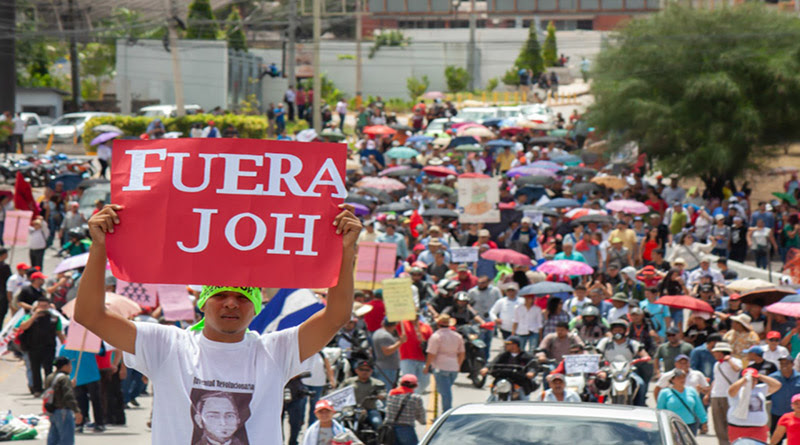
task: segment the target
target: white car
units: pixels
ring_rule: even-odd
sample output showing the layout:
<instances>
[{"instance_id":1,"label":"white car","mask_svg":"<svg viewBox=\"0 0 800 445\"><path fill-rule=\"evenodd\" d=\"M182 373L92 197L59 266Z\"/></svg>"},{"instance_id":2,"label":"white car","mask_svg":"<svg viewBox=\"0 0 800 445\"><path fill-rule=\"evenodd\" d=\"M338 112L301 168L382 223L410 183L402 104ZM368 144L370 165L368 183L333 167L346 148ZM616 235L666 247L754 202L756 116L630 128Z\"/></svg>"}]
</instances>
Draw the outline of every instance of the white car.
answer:
<instances>
[{"instance_id":1,"label":"white car","mask_svg":"<svg viewBox=\"0 0 800 445\"><path fill-rule=\"evenodd\" d=\"M69 113L62 116L55 120L52 124L43 126L41 130L37 133L37 139L41 142L47 142L52 133L54 136L54 142L72 142L77 137L77 141L80 142L86 122L90 119L96 117L113 116L113 113L101 112L80 112L76 113Z\"/></svg>"},{"instance_id":2,"label":"white car","mask_svg":"<svg viewBox=\"0 0 800 445\"><path fill-rule=\"evenodd\" d=\"M592 403L516 402L491 402L483 404L468 404L452 409L440 416L418 444L423 445L450 445L525 444L574 445L593 444L616 445L698 445L689 428L677 414L667 410L655 410L650 408Z\"/></svg>"},{"instance_id":3,"label":"white car","mask_svg":"<svg viewBox=\"0 0 800 445\"><path fill-rule=\"evenodd\" d=\"M549 107L543 104L533 104L531 105L526 105L521 107L521 113L523 118L537 123L555 123L556 116L554 111Z\"/></svg>"},{"instance_id":4,"label":"white car","mask_svg":"<svg viewBox=\"0 0 800 445\"><path fill-rule=\"evenodd\" d=\"M43 125L42 119L40 117L37 113L25 112L20 112L20 118L25 122L26 126L23 138L23 142L36 142L38 132L39 132Z\"/></svg>"},{"instance_id":5,"label":"white car","mask_svg":"<svg viewBox=\"0 0 800 445\"><path fill-rule=\"evenodd\" d=\"M151 117L177 117L177 105L152 105L150 106L142 107L137 114L138 116ZM184 108L187 115L196 114L201 111L201 106L194 104L185 104Z\"/></svg>"},{"instance_id":6,"label":"white car","mask_svg":"<svg viewBox=\"0 0 800 445\"><path fill-rule=\"evenodd\" d=\"M428 136L437 137L442 134L444 134L451 124L456 123L464 122L464 120L459 117L455 118L438 118L430 121L425 129L424 134Z\"/></svg>"},{"instance_id":7,"label":"white car","mask_svg":"<svg viewBox=\"0 0 800 445\"><path fill-rule=\"evenodd\" d=\"M459 110L457 116L467 122L481 122L488 119L494 118L498 116L498 107L467 107Z\"/></svg>"}]
</instances>

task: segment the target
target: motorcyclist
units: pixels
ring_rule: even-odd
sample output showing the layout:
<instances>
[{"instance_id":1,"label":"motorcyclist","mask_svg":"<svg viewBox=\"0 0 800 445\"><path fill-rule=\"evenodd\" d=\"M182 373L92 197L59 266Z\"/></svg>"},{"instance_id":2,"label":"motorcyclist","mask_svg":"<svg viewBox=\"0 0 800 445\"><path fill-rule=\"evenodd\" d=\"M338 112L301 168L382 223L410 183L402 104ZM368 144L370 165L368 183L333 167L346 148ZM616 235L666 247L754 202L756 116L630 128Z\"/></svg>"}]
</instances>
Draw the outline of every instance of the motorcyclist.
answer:
<instances>
[{"instance_id":1,"label":"motorcyclist","mask_svg":"<svg viewBox=\"0 0 800 445\"><path fill-rule=\"evenodd\" d=\"M485 376L494 365L515 365L523 367L524 374L520 373L516 378L510 377L509 380L514 384L520 386L526 396L538 388L538 384L534 381L535 373L535 360L533 356L521 349L522 340L517 336L510 336L505 340L504 345L505 351L499 354L485 367L480 370L481 375Z\"/></svg>"},{"instance_id":2,"label":"motorcyclist","mask_svg":"<svg viewBox=\"0 0 800 445\"><path fill-rule=\"evenodd\" d=\"M336 337L336 345L344 351L344 355L351 361L351 366L356 364L352 362L371 358L369 355L369 347L362 351L364 344L368 345L367 335L366 331L357 327L358 318L354 315L349 322L340 330Z\"/></svg>"},{"instance_id":3,"label":"motorcyclist","mask_svg":"<svg viewBox=\"0 0 800 445\"><path fill-rule=\"evenodd\" d=\"M57 255L61 255L66 252L68 257L77 255L88 252L91 244L91 240L85 238L84 233L80 228L75 228L69 231L69 241L65 243L59 251Z\"/></svg>"},{"instance_id":4,"label":"motorcyclist","mask_svg":"<svg viewBox=\"0 0 800 445\"><path fill-rule=\"evenodd\" d=\"M606 362L621 361L629 362L633 365L643 362L647 362L652 359L647 352L639 342L628 338L628 334L629 322L621 318L618 318L610 323L612 337L603 339L598 344L596 348ZM634 390L635 394L633 402L635 406L646 406L646 392L637 390L645 387L642 378L636 372L631 372L630 376L633 380L635 384ZM607 374L604 370L598 373L598 379L603 380L607 378Z\"/></svg>"},{"instance_id":5,"label":"motorcyclist","mask_svg":"<svg viewBox=\"0 0 800 445\"><path fill-rule=\"evenodd\" d=\"M584 342L588 344L595 344L601 339L605 337L608 331L608 322L601 316L600 311L595 305L588 305L582 308L579 316L570 321L569 327L571 331L575 331Z\"/></svg>"},{"instance_id":6,"label":"motorcyclist","mask_svg":"<svg viewBox=\"0 0 800 445\"><path fill-rule=\"evenodd\" d=\"M458 292L455 296L455 305L446 308L442 311L442 314L448 314L456 320L456 325L460 326L474 322L481 324L485 324L485 320L469 305L469 298L466 292Z\"/></svg>"},{"instance_id":7,"label":"motorcyclist","mask_svg":"<svg viewBox=\"0 0 800 445\"><path fill-rule=\"evenodd\" d=\"M342 384L342 388L353 385L357 404L367 410L368 419L371 425L377 430L382 423L382 416L378 408L377 401L381 401L385 400L386 394L386 387L383 382L373 377L373 365L370 361L361 360L354 369L356 370L356 376L348 378Z\"/></svg>"},{"instance_id":8,"label":"motorcyclist","mask_svg":"<svg viewBox=\"0 0 800 445\"><path fill-rule=\"evenodd\" d=\"M412 279L412 285L417 288L419 297L420 307L422 307L434 298L435 292L432 285L425 279L425 271L420 267L411 267L409 270L409 274Z\"/></svg>"},{"instance_id":9,"label":"motorcyclist","mask_svg":"<svg viewBox=\"0 0 800 445\"><path fill-rule=\"evenodd\" d=\"M435 319L438 315L448 307L454 305L455 301L453 297L456 289L459 283L455 280L443 279L437 285L438 288L435 296L427 305L430 312L431 318Z\"/></svg>"}]
</instances>

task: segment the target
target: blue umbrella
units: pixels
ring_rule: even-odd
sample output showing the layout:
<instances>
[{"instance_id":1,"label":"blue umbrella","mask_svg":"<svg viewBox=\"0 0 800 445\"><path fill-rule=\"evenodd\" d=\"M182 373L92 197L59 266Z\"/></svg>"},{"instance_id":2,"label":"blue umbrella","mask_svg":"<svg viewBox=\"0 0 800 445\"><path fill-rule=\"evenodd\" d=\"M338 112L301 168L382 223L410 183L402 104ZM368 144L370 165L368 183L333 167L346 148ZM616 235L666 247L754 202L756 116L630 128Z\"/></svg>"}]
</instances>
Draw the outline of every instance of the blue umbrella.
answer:
<instances>
[{"instance_id":1,"label":"blue umbrella","mask_svg":"<svg viewBox=\"0 0 800 445\"><path fill-rule=\"evenodd\" d=\"M436 138L430 137L432 136L420 135L415 135L406 139L407 144L408 143L427 143L432 141Z\"/></svg>"},{"instance_id":2,"label":"blue umbrella","mask_svg":"<svg viewBox=\"0 0 800 445\"><path fill-rule=\"evenodd\" d=\"M779 302L782 303L800 303L800 294L793 294L782 298Z\"/></svg>"},{"instance_id":3,"label":"blue umbrella","mask_svg":"<svg viewBox=\"0 0 800 445\"><path fill-rule=\"evenodd\" d=\"M560 156L552 157L550 160L556 163L561 164L572 164L577 165L583 162L581 157L574 155L564 155Z\"/></svg>"},{"instance_id":4,"label":"blue umbrella","mask_svg":"<svg viewBox=\"0 0 800 445\"><path fill-rule=\"evenodd\" d=\"M491 141L487 143L488 146L493 147L510 147L514 146L514 143L508 140L502 139L497 139Z\"/></svg>"},{"instance_id":5,"label":"blue umbrella","mask_svg":"<svg viewBox=\"0 0 800 445\"><path fill-rule=\"evenodd\" d=\"M541 282L525 286L517 293L522 296L527 295L541 295L573 292L574 289L570 286L564 283L558 282L543 281Z\"/></svg>"},{"instance_id":6,"label":"blue umbrella","mask_svg":"<svg viewBox=\"0 0 800 445\"><path fill-rule=\"evenodd\" d=\"M384 155L387 157L398 159L409 159L417 156L420 153L412 148L402 146L394 147L386 152Z\"/></svg>"},{"instance_id":7,"label":"blue umbrella","mask_svg":"<svg viewBox=\"0 0 800 445\"><path fill-rule=\"evenodd\" d=\"M472 136L460 136L451 139L448 148L452 149L461 145L479 144L479 140Z\"/></svg>"},{"instance_id":8,"label":"blue umbrella","mask_svg":"<svg viewBox=\"0 0 800 445\"><path fill-rule=\"evenodd\" d=\"M121 133L115 132L106 132L99 135L93 139L90 143L91 146L95 146L101 144L117 137L121 136Z\"/></svg>"},{"instance_id":9,"label":"blue umbrella","mask_svg":"<svg viewBox=\"0 0 800 445\"><path fill-rule=\"evenodd\" d=\"M542 207L551 208L561 208L576 207L580 207L581 205L577 200L565 198L555 198L546 203L542 205Z\"/></svg>"}]
</instances>

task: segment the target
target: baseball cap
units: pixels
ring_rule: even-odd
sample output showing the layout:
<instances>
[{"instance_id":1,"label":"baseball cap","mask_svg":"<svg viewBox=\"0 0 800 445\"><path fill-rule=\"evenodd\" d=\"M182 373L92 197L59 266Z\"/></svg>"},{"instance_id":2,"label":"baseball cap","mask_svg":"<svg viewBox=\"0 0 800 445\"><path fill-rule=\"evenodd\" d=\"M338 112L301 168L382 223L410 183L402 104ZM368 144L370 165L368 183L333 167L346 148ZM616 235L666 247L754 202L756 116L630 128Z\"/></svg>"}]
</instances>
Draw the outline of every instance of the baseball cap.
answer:
<instances>
[{"instance_id":1,"label":"baseball cap","mask_svg":"<svg viewBox=\"0 0 800 445\"><path fill-rule=\"evenodd\" d=\"M323 399L318 401L315 405L314 413L318 412L322 410L328 410L336 412L333 406L328 400Z\"/></svg>"},{"instance_id":2,"label":"baseball cap","mask_svg":"<svg viewBox=\"0 0 800 445\"><path fill-rule=\"evenodd\" d=\"M672 262L675 264L686 264L686 262L683 258L679 257Z\"/></svg>"},{"instance_id":3,"label":"baseball cap","mask_svg":"<svg viewBox=\"0 0 800 445\"><path fill-rule=\"evenodd\" d=\"M715 216L715 220L724 220L725 218L726 217L722 214L718 214Z\"/></svg>"},{"instance_id":4,"label":"baseball cap","mask_svg":"<svg viewBox=\"0 0 800 445\"><path fill-rule=\"evenodd\" d=\"M17 270L26 270L30 268L30 266L23 262L21 262L16 265Z\"/></svg>"},{"instance_id":5,"label":"baseball cap","mask_svg":"<svg viewBox=\"0 0 800 445\"><path fill-rule=\"evenodd\" d=\"M517 344L517 346L521 346L521 344L522 342L520 337L515 335L512 335L505 339L505 342L511 342Z\"/></svg>"},{"instance_id":6,"label":"baseball cap","mask_svg":"<svg viewBox=\"0 0 800 445\"><path fill-rule=\"evenodd\" d=\"M564 374L558 373L553 373L555 374L550 374L548 377L548 381L553 382L551 381L558 380L565 381L565 377Z\"/></svg>"},{"instance_id":7,"label":"baseball cap","mask_svg":"<svg viewBox=\"0 0 800 445\"><path fill-rule=\"evenodd\" d=\"M679 331L678 329L674 327L671 327L666 330L666 334L671 335L676 335L680 332Z\"/></svg>"},{"instance_id":8,"label":"baseball cap","mask_svg":"<svg viewBox=\"0 0 800 445\"><path fill-rule=\"evenodd\" d=\"M490 235L490 233L488 229L482 229L478 231L478 236L481 237L489 237Z\"/></svg>"},{"instance_id":9,"label":"baseball cap","mask_svg":"<svg viewBox=\"0 0 800 445\"><path fill-rule=\"evenodd\" d=\"M418 380L416 376L412 374L405 374L399 380L400 384L404 384L411 385L415 386L418 385Z\"/></svg>"},{"instance_id":10,"label":"baseball cap","mask_svg":"<svg viewBox=\"0 0 800 445\"><path fill-rule=\"evenodd\" d=\"M398 217L394 214L387 214L386 219L387 221L392 220L396 220L397 218Z\"/></svg>"},{"instance_id":11,"label":"baseball cap","mask_svg":"<svg viewBox=\"0 0 800 445\"><path fill-rule=\"evenodd\" d=\"M800 400L800 394L795 394L791 399L791 403L793 403L799 400Z\"/></svg>"},{"instance_id":12,"label":"baseball cap","mask_svg":"<svg viewBox=\"0 0 800 445\"><path fill-rule=\"evenodd\" d=\"M371 370L373 367L370 361L366 360L362 360L358 362L355 368L357 369L363 367L369 367Z\"/></svg>"},{"instance_id":13,"label":"baseball cap","mask_svg":"<svg viewBox=\"0 0 800 445\"><path fill-rule=\"evenodd\" d=\"M462 264L459 264L457 270L460 271L467 271L469 270L468 266L464 263L460 263Z\"/></svg>"},{"instance_id":14,"label":"baseball cap","mask_svg":"<svg viewBox=\"0 0 800 445\"><path fill-rule=\"evenodd\" d=\"M690 359L688 355L684 354L679 354L679 355L675 357L675 362L685 359L685 360L689 360Z\"/></svg>"},{"instance_id":15,"label":"baseball cap","mask_svg":"<svg viewBox=\"0 0 800 445\"><path fill-rule=\"evenodd\" d=\"M529 217L524 217L521 219L521 223L528 223L528 224L532 223L532 219Z\"/></svg>"},{"instance_id":16,"label":"baseball cap","mask_svg":"<svg viewBox=\"0 0 800 445\"><path fill-rule=\"evenodd\" d=\"M790 353L789 355L788 351L781 351L780 355L778 356L778 360L786 360L792 362L794 361Z\"/></svg>"},{"instance_id":17,"label":"baseball cap","mask_svg":"<svg viewBox=\"0 0 800 445\"><path fill-rule=\"evenodd\" d=\"M43 280L47 278L43 273L39 272L34 272L30 277L31 280L38 279L43 279Z\"/></svg>"},{"instance_id":18,"label":"baseball cap","mask_svg":"<svg viewBox=\"0 0 800 445\"><path fill-rule=\"evenodd\" d=\"M643 311L640 307L633 307L629 309L629 314L636 314L643 315L644 312Z\"/></svg>"},{"instance_id":19,"label":"baseball cap","mask_svg":"<svg viewBox=\"0 0 800 445\"><path fill-rule=\"evenodd\" d=\"M758 379L759 377L759 373L757 369L748 367L749 368L744 369L742 373L742 377L743 376L751 375L753 379Z\"/></svg>"},{"instance_id":20,"label":"baseball cap","mask_svg":"<svg viewBox=\"0 0 800 445\"><path fill-rule=\"evenodd\" d=\"M770 331L766 334L766 338L769 339L779 339L782 337L779 331Z\"/></svg>"},{"instance_id":21,"label":"baseball cap","mask_svg":"<svg viewBox=\"0 0 800 445\"><path fill-rule=\"evenodd\" d=\"M732 293L730 296L730 300L739 300L741 297L742 296L738 293Z\"/></svg>"},{"instance_id":22,"label":"baseball cap","mask_svg":"<svg viewBox=\"0 0 800 445\"><path fill-rule=\"evenodd\" d=\"M713 284L708 283L704 283L699 286L699 291L702 292L713 292L714 290Z\"/></svg>"},{"instance_id":23,"label":"baseball cap","mask_svg":"<svg viewBox=\"0 0 800 445\"><path fill-rule=\"evenodd\" d=\"M745 353L755 353L756 355L763 356L764 351L761 347L756 345L749 348L743 351Z\"/></svg>"}]
</instances>

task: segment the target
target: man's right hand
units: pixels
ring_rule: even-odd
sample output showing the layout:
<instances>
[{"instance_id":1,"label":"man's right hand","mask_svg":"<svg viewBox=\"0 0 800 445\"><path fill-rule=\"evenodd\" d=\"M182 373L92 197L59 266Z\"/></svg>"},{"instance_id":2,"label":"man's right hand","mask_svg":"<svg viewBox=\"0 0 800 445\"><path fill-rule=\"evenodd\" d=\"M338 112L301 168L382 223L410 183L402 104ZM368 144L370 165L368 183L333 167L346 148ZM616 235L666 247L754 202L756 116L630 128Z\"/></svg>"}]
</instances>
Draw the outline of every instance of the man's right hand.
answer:
<instances>
[{"instance_id":1,"label":"man's right hand","mask_svg":"<svg viewBox=\"0 0 800 445\"><path fill-rule=\"evenodd\" d=\"M92 242L101 245L105 245L106 233L114 233L114 226L120 223L118 211L123 209L122 206L114 204L109 204L90 218L88 222L89 232Z\"/></svg>"},{"instance_id":2,"label":"man's right hand","mask_svg":"<svg viewBox=\"0 0 800 445\"><path fill-rule=\"evenodd\" d=\"M482 376L486 376L488 372L488 368L485 367L480 370L480 375Z\"/></svg>"}]
</instances>

